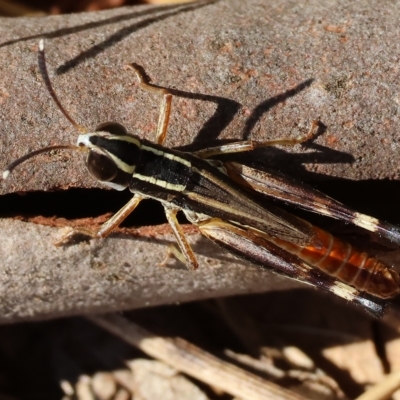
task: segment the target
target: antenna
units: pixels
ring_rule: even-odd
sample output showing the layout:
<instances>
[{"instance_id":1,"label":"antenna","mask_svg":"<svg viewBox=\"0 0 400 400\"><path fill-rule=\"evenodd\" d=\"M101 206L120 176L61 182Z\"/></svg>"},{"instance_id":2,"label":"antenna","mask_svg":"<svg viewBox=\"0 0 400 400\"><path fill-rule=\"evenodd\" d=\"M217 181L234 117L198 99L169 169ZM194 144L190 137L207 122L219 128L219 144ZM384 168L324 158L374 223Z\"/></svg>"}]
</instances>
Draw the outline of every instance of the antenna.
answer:
<instances>
[{"instance_id":1,"label":"antenna","mask_svg":"<svg viewBox=\"0 0 400 400\"><path fill-rule=\"evenodd\" d=\"M60 110L68 120L75 128L81 132L86 133L87 131L86 129L75 122L66 110L62 105L57 96L52 86L50 78L47 69L45 57L44 42L43 38L39 42L39 46L38 59L39 69L47 89L49 93ZM29 153L21 157L9 164L3 172L2 175L3 180L7 179L11 172L19 165L27 160L40 154L54 150L67 149L71 149L77 151L85 151L85 149L74 145L53 145L36 150Z\"/></svg>"},{"instance_id":2,"label":"antenna","mask_svg":"<svg viewBox=\"0 0 400 400\"><path fill-rule=\"evenodd\" d=\"M77 151L81 150L79 149L81 148L74 145L53 145L55 146L50 146L39 149L31 152L23 156L9 164L3 172L2 176L3 180L7 179L10 174L18 165L31 158L36 156L36 155L54 150L67 149L72 149Z\"/></svg>"},{"instance_id":3,"label":"antenna","mask_svg":"<svg viewBox=\"0 0 400 400\"><path fill-rule=\"evenodd\" d=\"M39 42L39 46L38 59L39 69L47 89L49 93L60 110L68 120L75 128L81 132L86 133L87 131L85 128L76 123L66 110L62 105L57 96L52 86L50 78L48 72L46 64L44 44L44 40L42 38Z\"/></svg>"}]
</instances>

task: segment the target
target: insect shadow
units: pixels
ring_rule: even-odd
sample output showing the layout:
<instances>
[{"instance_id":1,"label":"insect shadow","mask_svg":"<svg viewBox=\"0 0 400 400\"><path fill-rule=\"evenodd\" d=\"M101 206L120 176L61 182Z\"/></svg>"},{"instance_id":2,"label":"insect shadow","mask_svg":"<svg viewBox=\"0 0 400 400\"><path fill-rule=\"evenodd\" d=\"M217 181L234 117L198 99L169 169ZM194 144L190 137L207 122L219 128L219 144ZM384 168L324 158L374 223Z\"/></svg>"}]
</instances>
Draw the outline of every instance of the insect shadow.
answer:
<instances>
[{"instance_id":1,"label":"insect shadow","mask_svg":"<svg viewBox=\"0 0 400 400\"><path fill-rule=\"evenodd\" d=\"M177 97L216 103L217 107L213 115L206 121L190 144L178 147L179 150L190 152L202 149L206 146L212 146L242 140L251 139L251 133L254 127L264 114L279 104L307 89L313 83L313 79L307 79L292 89L285 91L262 102L256 106L245 122L243 131L236 139L228 140L218 140L219 135L233 120L242 105L234 100L217 96L195 93L174 89L167 89L171 94ZM312 140L303 144L304 148L315 151L303 153L294 153L278 147L266 147L247 152L218 156L219 159L233 161L250 166L261 170L278 172L287 167L287 173L308 180L312 180L323 175L307 171L303 164L319 164L354 163L354 157L350 154L329 148L312 142ZM320 123L318 131L314 138L325 133L327 127Z\"/></svg>"},{"instance_id":2,"label":"insect shadow","mask_svg":"<svg viewBox=\"0 0 400 400\"><path fill-rule=\"evenodd\" d=\"M197 257L203 257L218 261L222 263L233 263L247 267L256 268L256 269L260 268L234 256L214 243L210 240L202 236L200 236L196 242L190 244ZM109 238L120 240L133 240L141 242L145 242L150 240L153 244L161 245L164 250L170 245L176 245L176 241L172 231L166 225L166 229L170 230L171 239L167 239L151 236L151 239L146 235L134 233L130 234L129 229L126 233L118 232L114 232L110 234ZM182 262L171 256L165 266L165 268L176 270L188 271L187 267ZM163 254L163 250L159 253L163 256L160 258L164 258L168 253ZM84 240L90 240L87 238L81 238Z\"/></svg>"},{"instance_id":3,"label":"insect shadow","mask_svg":"<svg viewBox=\"0 0 400 400\"><path fill-rule=\"evenodd\" d=\"M193 4L178 4L155 7L141 11L136 11L128 13L124 9L122 14L115 16L95 21L66 28L57 29L50 32L43 32L6 41L0 44L0 48L9 46L13 44L34 39L49 39L61 37L113 24L116 24L136 18L144 18L140 21L119 29L113 34L106 39L92 47L75 58L59 67L57 73L64 73L73 67L79 64L88 58L93 58L115 44L121 41L131 34L152 24L182 13L192 11L217 2L220 0L206 0L197 2Z\"/></svg>"}]
</instances>

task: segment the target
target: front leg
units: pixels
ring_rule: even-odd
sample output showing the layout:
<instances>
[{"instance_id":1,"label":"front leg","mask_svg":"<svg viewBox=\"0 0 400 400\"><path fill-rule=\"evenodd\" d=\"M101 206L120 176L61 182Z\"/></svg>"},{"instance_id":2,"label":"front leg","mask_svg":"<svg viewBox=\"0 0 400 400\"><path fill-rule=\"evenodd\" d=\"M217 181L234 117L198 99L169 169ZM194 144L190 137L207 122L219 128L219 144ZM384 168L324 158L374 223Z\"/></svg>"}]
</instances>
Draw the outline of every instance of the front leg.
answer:
<instances>
[{"instance_id":1,"label":"front leg","mask_svg":"<svg viewBox=\"0 0 400 400\"><path fill-rule=\"evenodd\" d=\"M141 195L135 194L132 199L113 216L108 220L104 223L98 231L94 231L90 229L82 227L80 228L73 228L60 239L54 243L55 246L59 246L68 245L73 243L77 241L82 237L97 238L105 238L127 218L134 210L143 198Z\"/></svg>"}]
</instances>

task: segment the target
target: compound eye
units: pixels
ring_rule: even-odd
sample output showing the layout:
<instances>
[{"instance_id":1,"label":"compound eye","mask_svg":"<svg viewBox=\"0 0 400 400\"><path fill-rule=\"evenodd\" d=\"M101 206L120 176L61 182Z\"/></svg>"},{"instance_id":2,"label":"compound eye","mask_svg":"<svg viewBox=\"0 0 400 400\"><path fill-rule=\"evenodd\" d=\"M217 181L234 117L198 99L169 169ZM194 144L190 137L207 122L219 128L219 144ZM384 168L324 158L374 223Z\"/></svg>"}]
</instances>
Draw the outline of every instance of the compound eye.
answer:
<instances>
[{"instance_id":1,"label":"compound eye","mask_svg":"<svg viewBox=\"0 0 400 400\"><path fill-rule=\"evenodd\" d=\"M118 168L114 161L107 156L103 154L98 153L94 151L90 151L87 157L86 161L86 165L91 175L95 178L100 181L107 182L112 180L117 174Z\"/></svg>"},{"instance_id":2,"label":"compound eye","mask_svg":"<svg viewBox=\"0 0 400 400\"><path fill-rule=\"evenodd\" d=\"M127 135L127 131L125 127L122 125L116 122L106 122L97 126L95 131L100 132L98 131L105 132L110 133L110 134L118 136L122 136Z\"/></svg>"}]
</instances>

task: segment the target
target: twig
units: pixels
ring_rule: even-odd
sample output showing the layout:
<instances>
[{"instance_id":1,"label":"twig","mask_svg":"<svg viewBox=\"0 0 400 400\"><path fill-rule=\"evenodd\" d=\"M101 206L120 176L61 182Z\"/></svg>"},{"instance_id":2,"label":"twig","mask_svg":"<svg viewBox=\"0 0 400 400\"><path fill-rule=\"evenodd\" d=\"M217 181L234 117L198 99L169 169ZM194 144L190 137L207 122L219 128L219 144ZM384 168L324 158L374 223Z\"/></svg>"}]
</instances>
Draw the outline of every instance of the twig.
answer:
<instances>
[{"instance_id":1,"label":"twig","mask_svg":"<svg viewBox=\"0 0 400 400\"><path fill-rule=\"evenodd\" d=\"M119 337L130 344L138 348L150 356L162 361L176 369L212 386L217 387L231 395L246 399L259 400L304 400L303 397L278 386L227 362L223 361L188 342L180 338L164 338L153 334L116 313L98 316L89 316L89 320Z\"/></svg>"},{"instance_id":2,"label":"twig","mask_svg":"<svg viewBox=\"0 0 400 400\"><path fill-rule=\"evenodd\" d=\"M400 369L386 376L386 378L381 382L377 384L357 398L356 400L383 400L387 399L396 391L400 389Z\"/></svg>"}]
</instances>

